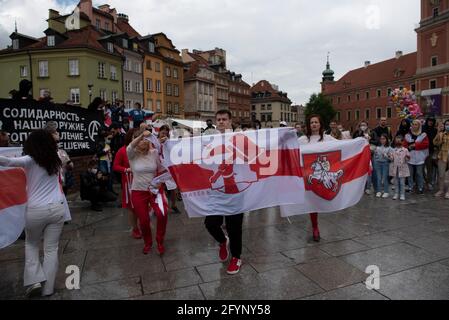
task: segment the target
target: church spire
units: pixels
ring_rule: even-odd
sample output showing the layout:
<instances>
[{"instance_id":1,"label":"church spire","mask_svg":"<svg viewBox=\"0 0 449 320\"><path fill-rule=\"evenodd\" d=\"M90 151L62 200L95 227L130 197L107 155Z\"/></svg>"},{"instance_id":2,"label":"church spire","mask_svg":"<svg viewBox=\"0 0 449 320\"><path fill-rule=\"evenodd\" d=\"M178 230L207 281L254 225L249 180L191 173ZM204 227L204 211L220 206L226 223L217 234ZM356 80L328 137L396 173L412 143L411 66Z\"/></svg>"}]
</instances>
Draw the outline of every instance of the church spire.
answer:
<instances>
[{"instance_id":1,"label":"church spire","mask_svg":"<svg viewBox=\"0 0 449 320\"><path fill-rule=\"evenodd\" d=\"M17 20L15 20L15 33L17 33L18 32L17 27Z\"/></svg>"},{"instance_id":2,"label":"church spire","mask_svg":"<svg viewBox=\"0 0 449 320\"><path fill-rule=\"evenodd\" d=\"M328 52L327 59L326 69L323 73L323 82L328 81L334 81L334 71L330 69L330 62L329 60L330 52Z\"/></svg>"}]
</instances>

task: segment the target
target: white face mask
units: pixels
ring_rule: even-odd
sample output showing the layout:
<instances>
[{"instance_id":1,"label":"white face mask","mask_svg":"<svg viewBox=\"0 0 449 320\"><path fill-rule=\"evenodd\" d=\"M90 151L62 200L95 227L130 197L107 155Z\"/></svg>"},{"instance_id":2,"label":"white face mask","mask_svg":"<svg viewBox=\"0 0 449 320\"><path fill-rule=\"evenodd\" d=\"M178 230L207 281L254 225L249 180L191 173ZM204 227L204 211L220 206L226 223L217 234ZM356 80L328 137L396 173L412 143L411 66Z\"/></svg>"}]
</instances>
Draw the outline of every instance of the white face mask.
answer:
<instances>
[{"instance_id":1,"label":"white face mask","mask_svg":"<svg viewBox=\"0 0 449 320\"><path fill-rule=\"evenodd\" d=\"M95 175L98 173L98 169L91 169L91 173Z\"/></svg>"}]
</instances>

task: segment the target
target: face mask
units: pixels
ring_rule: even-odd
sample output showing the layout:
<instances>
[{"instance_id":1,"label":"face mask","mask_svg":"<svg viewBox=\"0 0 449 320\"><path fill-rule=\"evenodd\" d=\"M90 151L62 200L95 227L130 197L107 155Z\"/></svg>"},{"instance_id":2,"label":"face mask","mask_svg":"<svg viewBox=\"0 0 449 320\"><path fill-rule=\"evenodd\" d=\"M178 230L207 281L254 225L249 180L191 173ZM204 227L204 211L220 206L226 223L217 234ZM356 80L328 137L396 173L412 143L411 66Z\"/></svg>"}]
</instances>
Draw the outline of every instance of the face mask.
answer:
<instances>
[{"instance_id":1,"label":"face mask","mask_svg":"<svg viewBox=\"0 0 449 320\"><path fill-rule=\"evenodd\" d=\"M111 142L111 140L105 140L105 141L106 144L110 144Z\"/></svg>"},{"instance_id":2,"label":"face mask","mask_svg":"<svg viewBox=\"0 0 449 320\"><path fill-rule=\"evenodd\" d=\"M92 169L90 170L92 174L96 175L98 173L98 169Z\"/></svg>"}]
</instances>

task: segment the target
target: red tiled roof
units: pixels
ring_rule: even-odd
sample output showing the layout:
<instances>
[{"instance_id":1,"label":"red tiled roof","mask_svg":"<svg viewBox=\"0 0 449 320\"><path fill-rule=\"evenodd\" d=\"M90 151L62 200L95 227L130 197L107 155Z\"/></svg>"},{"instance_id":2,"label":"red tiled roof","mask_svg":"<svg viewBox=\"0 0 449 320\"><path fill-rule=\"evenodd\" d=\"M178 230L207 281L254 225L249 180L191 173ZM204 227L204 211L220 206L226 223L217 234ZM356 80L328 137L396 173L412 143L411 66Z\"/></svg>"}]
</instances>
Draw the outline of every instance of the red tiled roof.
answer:
<instances>
[{"instance_id":1,"label":"red tiled roof","mask_svg":"<svg viewBox=\"0 0 449 320\"><path fill-rule=\"evenodd\" d=\"M266 80L261 80L255 85L251 88L251 93L265 92L269 92L271 93L271 97L260 98L262 99L274 101L276 100L280 100L280 99L286 102L289 101L290 103L290 99L288 97L282 96L280 91L274 89L271 83Z\"/></svg>"},{"instance_id":2,"label":"red tiled roof","mask_svg":"<svg viewBox=\"0 0 449 320\"><path fill-rule=\"evenodd\" d=\"M117 26L119 30L126 33L131 37L141 37L141 36L127 21L122 19L118 19L116 26Z\"/></svg>"},{"instance_id":3,"label":"red tiled roof","mask_svg":"<svg viewBox=\"0 0 449 320\"><path fill-rule=\"evenodd\" d=\"M365 68L364 67L350 71L346 74L343 77L333 84L326 84L326 89L324 93L327 95L349 90L351 89L364 88L383 83L389 83L398 81L412 77L415 75L417 68L417 51L403 56L398 59L395 58L371 65ZM397 72L400 72L400 76L398 76Z\"/></svg>"}]
</instances>

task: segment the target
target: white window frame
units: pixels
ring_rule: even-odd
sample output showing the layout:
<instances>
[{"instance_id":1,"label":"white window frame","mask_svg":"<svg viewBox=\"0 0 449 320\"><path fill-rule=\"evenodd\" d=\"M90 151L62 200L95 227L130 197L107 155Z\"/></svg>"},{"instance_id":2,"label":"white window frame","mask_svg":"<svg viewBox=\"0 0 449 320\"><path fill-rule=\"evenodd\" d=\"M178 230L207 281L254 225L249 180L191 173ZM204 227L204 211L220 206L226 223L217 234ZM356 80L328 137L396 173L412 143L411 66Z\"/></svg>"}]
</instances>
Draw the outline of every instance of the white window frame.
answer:
<instances>
[{"instance_id":1,"label":"white window frame","mask_svg":"<svg viewBox=\"0 0 449 320\"><path fill-rule=\"evenodd\" d=\"M142 72L142 66L140 62L136 62L135 65L135 72L139 74L143 73Z\"/></svg>"},{"instance_id":2,"label":"white window frame","mask_svg":"<svg viewBox=\"0 0 449 320\"><path fill-rule=\"evenodd\" d=\"M20 43L19 39L13 39L12 41L12 45L14 50L18 50L20 47Z\"/></svg>"},{"instance_id":3,"label":"white window frame","mask_svg":"<svg viewBox=\"0 0 449 320\"><path fill-rule=\"evenodd\" d=\"M172 84L168 83L167 85L166 83L166 95L168 96L172 96Z\"/></svg>"},{"instance_id":4,"label":"white window frame","mask_svg":"<svg viewBox=\"0 0 449 320\"><path fill-rule=\"evenodd\" d=\"M162 92L161 89L162 85L161 80L156 80L156 91L157 93L161 93Z\"/></svg>"},{"instance_id":5,"label":"white window frame","mask_svg":"<svg viewBox=\"0 0 449 320\"><path fill-rule=\"evenodd\" d=\"M110 70L111 80L117 80L117 67L114 65L110 65Z\"/></svg>"},{"instance_id":6,"label":"white window frame","mask_svg":"<svg viewBox=\"0 0 449 320\"><path fill-rule=\"evenodd\" d=\"M106 78L106 63L102 62L98 62L98 77L102 79Z\"/></svg>"},{"instance_id":7,"label":"white window frame","mask_svg":"<svg viewBox=\"0 0 449 320\"><path fill-rule=\"evenodd\" d=\"M146 84L147 88L146 89L147 91L152 92L153 90L153 80L151 79L147 79Z\"/></svg>"},{"instance_id":8,"label":"white window frame","mask_svg":"<svg viewBox=\"0 0 449 320\"><path fill-rule=\"evenodd\" d=\"M153 99L147 99L147 109L151 111L153 111Z\"/></svg>"},{"instance_id":9,"label":"white window frame","mask_svg":"<svg viewBox=\"0 0 449 320\"><path fill-rule=\"evenodd\" d=\"M54 35L51 35L47 36L47 46L50 47L54 47L55 45L55 37Z\"/></svg>"},{"instance_id":10,"label":"white window frame","mask_svg":"<svg viewBox=\"0 0 449 320\"><path fill-rule=\"evenodd\" d=\"M48 77L49 77L49 61L47 60L42 60L38 62L39 66L39 77L43 78Z\"/></svg>"},{"instance_id":11,"label":"white window frame","mask_svg":"<svg viewBox=\"0 0 449 320\"><path fill-rule=\"evenodd\" d=\"M171 77L171 69L168 65L165 69L166 73L165 71L167 77Z\"/></svg>"},{"instance_id":12,"label":"white window frame","mask_svg":"<svg viewBox=\"0 0 449 320\"><path fill-rule=\"evenodd\" d=\"M135 84L135 92L138 93L142 93L142 82L140 81L136 81Z\"/></svg>"},{"instance_id":13,"label":"white window frame","mask_svg":"<svg viewBox=\"0 0 449 320\"><path fill-rule=\"evenodd\" d=\"M117 100L118 96L118 92L116 91L111 91L111 100L113 104L115 104Z\"/></svg>"},{"instance_id":14,"label":"white window frame","mask_svg":"<svg viewBox=\"0 0 449 320\"><path fill-rule=\"evenodd\" d=\"M161 112L161 108L162 104L161 100L156 100L156 112Z\"/></svg>"},{"instance_id":15,"label":"white window frame","mask_svg":"<svg viewBox=\"0 0 449 320\"><path fill-rule=\"evenodd\" d=\"M176 79L178 79L179 74L178 73L178 68L173 68L173 77Z\"/></svg>"},{"instance_id":16,"label":"white window frame","mask_svg":"<svg viewBox=\"0 0 449 320\"><path fill-rule=\"evenodd\" d=\"M149 42L149 51L152 53L156 52L155 51L155 44L153 42Z\"/></svg>"},{"instance_id":17,"label":"white window frame","mask_svg":"<svg viewBox=\"0 0 449 320\"><path fill-rule=\"evenodd\" d=\"M100 97L103 101L107 101L107 90L105 89L100 89Z\"/></svg>"},{"instance_id":18,"label":"white window frame","mask_svg":"<svg viewBox=\"0 0 449 320\"><path fill-rule=\"evenodd\" d=\"M68 60L69 68L69 76L78 76L80 75L79 70L79 60L77 59L70 59Z\"/></svg>"},{"instance_id":19,"label":"white window frame","mask_svg":"<svg viewBox=\"0 0 449 320\"><path fill-rule=\"evenodd\" d=\"M124 48L128 48L129 43L128 40L129 39L122 39L122 45Z\"/></svg>"},{"instance_id":20,"label":"white window frame","mask_svg":"<svg viewBox=\"0 0 449 320\"><path fill-rule=\"evenodd\" d=\"M438 59L439 60L437 55L435 55L431 57L431 65L430 63L431 67L439 66L438 65L438 61L439 63ZM437 64L433 65L433 61L434 57L436 59L436 63Z\"/></svg>"},{"instance_id":21,"label":"white window frame","mask_svg":"<svg viewBox=\"0 0 449 320\"><path fill-rule=\"evenodd\" d=\"M178 85L174 85L173 92L173 93L175 97L179 97L179 87Z\"/></svg>"},{"instance_id":22,"label":"white window frame","mask_svg":"<svg viewBox=\"0 0 449 320\"><path fill-rule=\"evenodd\" d=\"M110 53L114 53L114 46L112 42L108 42L107 45L108 50Z\"/></svg>"},{"instance_id":23,"label":"white window frame","mask_svg":"<svg viewBox=\"0 0 449 320\"><path fill-rule=\"evenodd\" d=\"M70 100L73 102L71 103L78 104L79 106L81 98L80 97L80 89L78 88L71 88L70 91Z\"/></svg>"},{"instance_id":24,"label":"white window frame","mask_svg":"<svg viewBox=\"0 0 449 320\"><path fill-rule=\"evenodd\" d=\"M131 84L130 80L125 80L124 84L125 88L126 93L127 92L131 92Z\"/></svg>"},{"instance_id":25,"label":"white window frame","mask_svg":"<svg viewBox=\"0 0 449 320\"><path fill-rule=\"evenodd\" d=\"M28 77L28 66L23 65L21 66L20 66L19 70L20 76L21 78Z\"/></svg>"}]
</instances>

